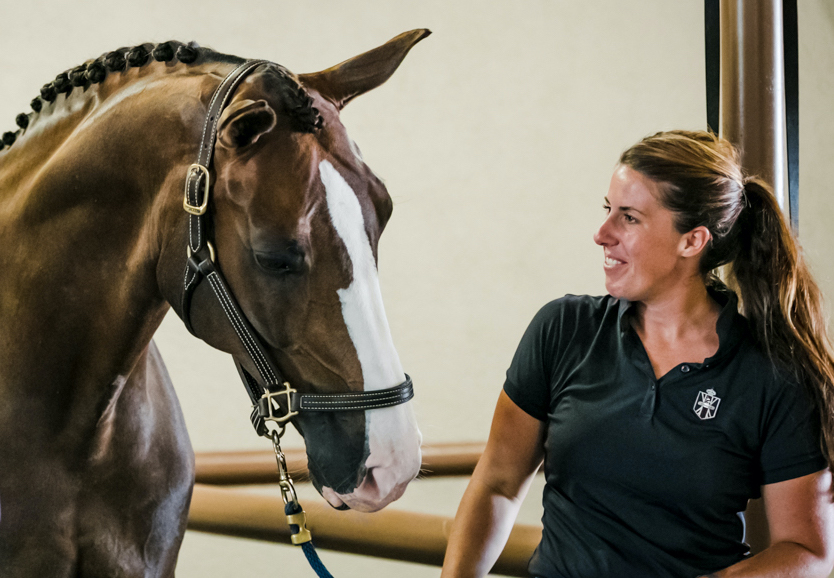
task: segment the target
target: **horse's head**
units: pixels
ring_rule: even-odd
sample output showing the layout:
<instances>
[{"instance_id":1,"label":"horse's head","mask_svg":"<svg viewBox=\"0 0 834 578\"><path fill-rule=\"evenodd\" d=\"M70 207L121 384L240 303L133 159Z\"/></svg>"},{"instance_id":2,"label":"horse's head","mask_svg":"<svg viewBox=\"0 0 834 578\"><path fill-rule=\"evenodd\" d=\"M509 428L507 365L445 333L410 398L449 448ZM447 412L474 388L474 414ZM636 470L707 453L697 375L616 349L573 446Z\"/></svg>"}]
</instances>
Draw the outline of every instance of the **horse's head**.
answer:
<instances>
[{"instance_id":1,"label":"horse's head","mask_svg":"<svg viewBox=\"0 0 834 578\"><path fill-rule=\"evenodd\" d=\"M428 31L413 31L323 72L296 77L276 64L263 64L247 76L237 88L220 116L213 164L212 229L217 262L241 308L274 363L292 386L302 393L343 393L382 389L403 383L405 375L392 341L383 306L377 272L377 244L392 211L392 201L383 183L368 167L340 121L339 112L349 100L385 82L415 43L428 35ZM293 421L306 441L311 478L321 493L334 506L373 512L399 497L419 471L421 438L410 403L365 411L301 414ZM257 372L208 287L196 290L190 309L194 332L209 343L232 354L253 376Z\"/></svg>"}]
</instances>

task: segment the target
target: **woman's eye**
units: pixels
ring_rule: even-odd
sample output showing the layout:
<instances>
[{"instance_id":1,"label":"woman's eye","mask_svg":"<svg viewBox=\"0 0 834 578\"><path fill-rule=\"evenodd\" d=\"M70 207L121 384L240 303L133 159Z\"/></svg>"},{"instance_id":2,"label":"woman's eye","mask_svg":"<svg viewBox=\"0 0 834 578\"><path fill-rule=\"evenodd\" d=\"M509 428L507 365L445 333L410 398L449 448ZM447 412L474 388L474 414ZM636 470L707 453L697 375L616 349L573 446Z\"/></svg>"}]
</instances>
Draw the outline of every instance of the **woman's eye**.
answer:
<instances>
[{"instance_id":1,"label":"woman's eye","mask_svg":"<svg viewBox=\"0 0 834 578\"><path fill-rule=\"evenodd\" d=\"M605 203L602 206L604 210L608 213L610 213L611 207L609 204Z\"/></svg>"}]
</instances>

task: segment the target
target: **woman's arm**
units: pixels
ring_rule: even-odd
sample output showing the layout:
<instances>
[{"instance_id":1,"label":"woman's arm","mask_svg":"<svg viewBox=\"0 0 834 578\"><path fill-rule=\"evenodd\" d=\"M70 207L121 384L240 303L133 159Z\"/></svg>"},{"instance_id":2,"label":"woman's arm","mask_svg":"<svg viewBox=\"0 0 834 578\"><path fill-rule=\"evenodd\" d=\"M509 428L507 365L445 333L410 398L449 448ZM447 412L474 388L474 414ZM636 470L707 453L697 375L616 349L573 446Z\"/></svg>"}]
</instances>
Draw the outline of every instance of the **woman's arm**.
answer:
<instances>
[{"instance_id":1,"label":"woman's arm","mask_svg":"<svg viewBox=\"0 0 834 578\"><path fill-rule=\"evenodd\" d=\"M487 575L502 551L516 518L521 503L544 456L543 444L547 424L534 418L522 410L502 390L497 404L486 448L476 467L459 506L451 532L442 570L441 578L457 578Z\"/></svg>"},{"instance_id":2,"label":"woman's arm","mask_svg":"<svg viewBox=\"0 0 834 578\"><path fill-rule=\"evenodd\" d=\"M754 556L712 575L716 578L743 578L747 577L768 578L827 578L834 567L834 515L832 503L832 477L829 469L802 477L763 486L762 490L771 538L771 546Z\"/></svg>"}]
</instances>

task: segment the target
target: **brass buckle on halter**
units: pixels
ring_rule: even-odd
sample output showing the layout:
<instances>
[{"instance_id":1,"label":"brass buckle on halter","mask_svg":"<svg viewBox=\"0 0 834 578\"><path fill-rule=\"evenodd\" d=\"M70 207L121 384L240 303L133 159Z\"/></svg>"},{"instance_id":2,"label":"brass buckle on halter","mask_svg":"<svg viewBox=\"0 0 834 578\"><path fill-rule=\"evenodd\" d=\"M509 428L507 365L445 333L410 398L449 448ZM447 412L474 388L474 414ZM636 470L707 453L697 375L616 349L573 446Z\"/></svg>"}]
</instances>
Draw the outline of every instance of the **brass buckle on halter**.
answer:
<instances>
[{"instance_id":1,"label":"brass buckle on halter","mask_svg":"<svg viewBox=\"0 0 834 578\"><path fill-rule=\"evenodd\" d=\"M196 163L189 166L187 170L187 176L185 186L185 193L183 205L184 210L190 214L195 215L203 215L206 211L208 203L210 186L210 174L208 168L202 165ZM198 181L201 175L205 180L203 189L204 193L202 203L198 206L189 204L189 186L193 175Z\"/></svg>"},{"instance_id":2,"label":"brass buckle on halter","mask_svg":"<svg viewBox=\"0 0 834 578\"><path fill-rule=\"evenodd\" d=\"M272 421L277 423L283 425L297 415L299 411L292 411L291 406L291 395L297 392L295 389L290 387L289 382L283 382L284 389L276 392L265 391L258 404L261 411L261 415L265 421ZM287 406L287 412L283 415L278 415L274 412L281 409L278 400L279 396L286 396Z\"/></svg>"}]
</instances>

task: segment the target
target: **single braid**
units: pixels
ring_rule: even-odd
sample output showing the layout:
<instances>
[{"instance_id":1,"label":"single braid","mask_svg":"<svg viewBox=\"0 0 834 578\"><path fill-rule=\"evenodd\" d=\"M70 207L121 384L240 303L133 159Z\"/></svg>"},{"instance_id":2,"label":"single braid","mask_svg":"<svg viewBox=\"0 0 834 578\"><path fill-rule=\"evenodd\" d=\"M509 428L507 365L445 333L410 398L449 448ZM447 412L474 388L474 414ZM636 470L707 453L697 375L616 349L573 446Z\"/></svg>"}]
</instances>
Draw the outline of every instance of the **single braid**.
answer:
<instances>
[{"instance_id":1,"label":"single braid","mask_svg":"<svg viewBox=\"0 0 834 578\"><path fill-rule=\"evenodd\" d=\"M46 83L40 90L41 97L44 101L49 102L53 102L57 96L57 92L55 88L52 83Z\"/></svg>"},{"instance_id":2,"label":"single braid","mask_svg":"<svg viewBox=\"0 0 834 578\"><path fill-rule=\"evenodd\" d=\"M318 109L313 106L313 99L300 83L291 78L291 81L295 86L293 102L295 106L289 111L292 116L294 116L301 126L305 128L305 132L312 132L316 129L320 129L323 125L323 120Z\"/></svg>"},{"instance_id":3,"label":"single braid","mask_svg":"<svg viewBox=\"0 0 834 578\"><path fill-rule=\"evenodd\" d=\"M171 42L166 42L156 46L152 51L152 55L155 60L159 62L166 62L171 61L174 57L174 50Z\"/></svg>"},{"instance_id":4,"label":"single braid","mask_svg":"<svg viewBox=\"0 0 834 578\"><path fill-rule=\"evenodd\" d=\"M179 61L185 64L191 64L199 57L198 47L193 43L189 43L191 44L179 46L176 52L176 56Z\"/></svg>"},{"instance_id":5,"label":"single braid","mask_svg":"<svg viewBox=\"0 0 834 578\"><path fill-rule=\"evenodd\" d=\"M140 67L147 63L150 57L150 54L147 48L143 45L139 45L129 50L127 54L127 62L130 67Z\"/></svg>"},{"instance_id":6,"label":"single braid","mask_svg":"<svg viewBox=\"0 0 834 578\"><path fill-rule=\"evenodd\" d=\"M52 84L55 89L56 93L68 95L72 90L73 86L69 79L69 76L67 72L63 72L56 76L56 78Z\"/></svg>"},{"instance_id":7,"label":"single braid","mask_svg":"<svg viewBox=\"0 0 834 578\"><path fill-rule=\"evenodd\" d=\"M281 66L274 66L272 69L283 82L277 88L282 95L286 112L293 122L293 128L301 132L311 133L323 126L323 120L318 109L313 106L313 99L293 74Z\"/></svg>"},{"instance_id":8,"label":"single braid","mask_svg":"<svg viewBox=\"0 0 834 578\"><path fill-rule=\"evenodd\" d=\"M90 83L95 84L102 82L106 76L106 69L104 64L97 60L87 65L85 73L87 78Z\"/></svg>"},{"instance_id":9,"label":"single braid","mask_svg":"<svg viewBox=\"0 0 834 578\"><path fill-rule=\"evenodd\" d=\"M105 56L104 65L107 72L118 72L124 70L126 66L126 61L122 51L112 51Z\"/></svg>"},{"instance_id":10,"label":"single braid","mask_svg":"<svg viewBox=\"0 0 834 578\"><path fill-rule=\"evenodd\" d=\"M69 72L68 76L71 83L73 87L87 87L89 83L86 74L86 65L81 65L74 68Z\"/></svg>"}]
</instances>

